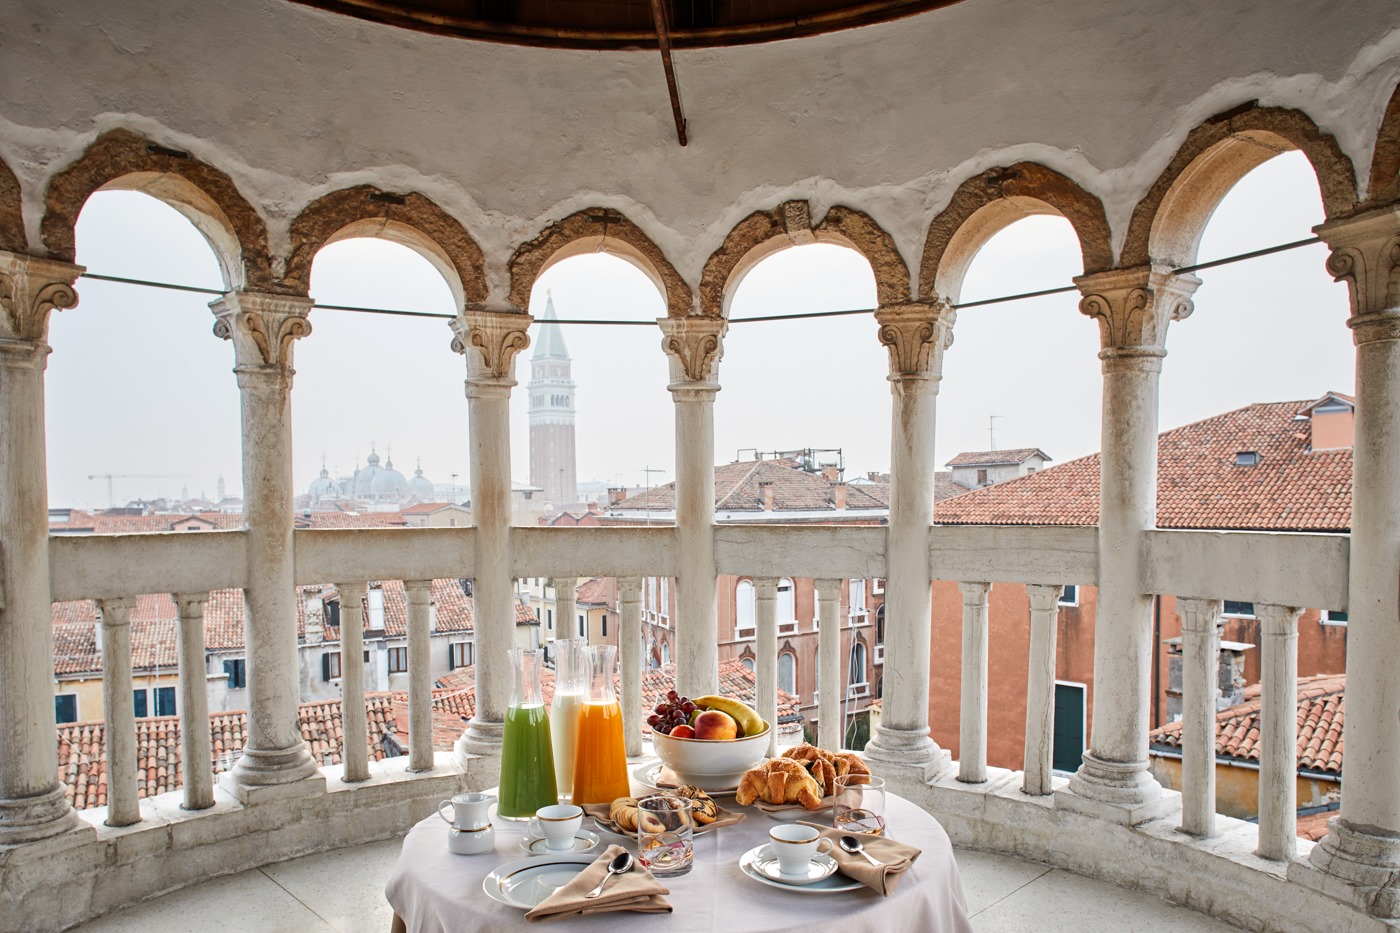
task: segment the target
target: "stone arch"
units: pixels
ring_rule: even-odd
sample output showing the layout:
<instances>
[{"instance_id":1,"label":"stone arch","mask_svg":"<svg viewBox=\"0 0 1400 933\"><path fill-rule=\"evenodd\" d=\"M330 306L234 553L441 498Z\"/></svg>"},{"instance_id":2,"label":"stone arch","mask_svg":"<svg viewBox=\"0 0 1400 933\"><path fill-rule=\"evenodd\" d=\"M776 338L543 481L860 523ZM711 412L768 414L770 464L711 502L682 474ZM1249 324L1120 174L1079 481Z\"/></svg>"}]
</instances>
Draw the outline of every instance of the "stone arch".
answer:
<instances>
[{"instance_id":1,"label":"stone arch","mask_svg":"<svg viewBox=\"0 0 1400 933\"><path fill-rule=\"evenodd\" d=\"M642 229L620 212L609 208L588 208L570 215L552 224L516 250L510 261L510 301L515 307L528 308L531 291L539 276L551 266L564 259L591 252L607 252L632 264L650 278L665 299L668 317L684 317L691 313L693 303L691 290L661 249Z\"/></svg>"},{"instance_id":2,"label":"stone arch","mask_svg":"<svg viewBox=\"0 0 1400 933\"><path fill-rule=\"evenodd\" d=\"M227 288L281 292L271 272L266 224L227 174L179 149L164 147L123 128L103 134L86 149L79 159L51 179L46 190L40 237L50 258L73 263L76 255L75 225L87 198L100 189L136 190L157 198L183 214L204 236L218 257Z\"/></svg>"},{"instance_id":3,"label":"stone arch","mask_svg":"<svg viewBox=\"0 0 1400 933\"><path fill-rule=\"evenodd\" d=\"M24 228L21 185L7 163L0 159L0 250L17 253L27 253L27 236Z\"/></svg>"},{"instance_id":4,"label":"stone arch","mask_svg":"<svg viewBox=\"0 0 1400 933\"><path fill-rule=\"evenodd\" d=\"M1368 191L1368 202L1375 204L1386 204L1400 199L1400 86L1397 86L1388 103L1378 133L1372 163Z\"/></svg>"},{"instance_id":5,"label":"stone arch","mask_svg":"<svg viewBox=\"0 0 1400 933\"><path fill-rule=\"evenodd\" d=\"M460 309L466 304L480 304L487 299L483 252L461 223L426 196L417 193L391 194L369 184L331 192L306 206L291 224L291 252L286 261L285 284L299 294L309 294L312 263L317 253L327 244L355 237L383 238L408 247L426 258L445 278Z\"/></svg>"},{"instance_id":6,"label":"stone arch","mask_svg":"<svg viewBox=\"0 0 1400 933\"><path fill-rule=\"evenodd\" d=\"M977 252L999 231L1028 215L1061 215L1070 222L1079 241L1085 273L1102 272L1113 267L1111 233L1101 200L1067 176L1035 162L1021 162L1005 167L995 167L963 182L929 227L920 269L919 294L925 298L957 301L964 277Z\"/></svg>"},{"instance_id":7,"label":"stone arch","mask_svg":"<svg viewBox=\"0 0 1400 933\"><path fill-rule=\"evenodd\" d=\"M736 224L719 248L708 258L702 273L699 293L701 314L711 317L726 317L728 312L728 302L743 277L767 256L790 246L818 242L834 243L854 250L864 256L874 272L879 305L907 302L910 296L910 277L908 268L892 236L866 213L839 204L830 208L820 224L812 226L808 201L787 201L768 211L756 211Z\"/></svg>"},{"instance_id":8,"label":"stone arch","mask_svg":"<svg viewBox=\"0 0 1400 933\"><path fill-rule=\"evenodd\" d=\"M1299 110L1258 106L1252 102L1207 119L1192 131L1154 185L1134 209L1119 263L1124 267L1140 266L1154 261L1183 267L1195 261L1200 238L1213 211L1232 187L1251 170L1284 151L1299 150L1309 159L1318 181L1326 216L1332 219L1353 212L1358 201L1354 165L1333 138Z\"/></svg>"}]
</instances>

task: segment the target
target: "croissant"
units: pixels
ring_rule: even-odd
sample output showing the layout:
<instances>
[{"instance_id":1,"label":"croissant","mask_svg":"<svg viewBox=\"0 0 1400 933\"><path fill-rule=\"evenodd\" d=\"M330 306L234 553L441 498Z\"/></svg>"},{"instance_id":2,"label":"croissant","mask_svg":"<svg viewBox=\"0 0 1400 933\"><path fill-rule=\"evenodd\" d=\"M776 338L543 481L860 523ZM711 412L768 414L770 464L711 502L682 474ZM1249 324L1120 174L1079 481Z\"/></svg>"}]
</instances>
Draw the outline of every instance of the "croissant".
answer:
<instances>
[{"instance_id":1,"label":"croissant","mask_svg":"<svg viewBox=\"0 0 1400 933\"><path fill-rule=\"evenodd\" d=\"M831 752L805 743L787 750L783 753L784 757L803 763L814 779L822 789L824 796L834 793L836 779L850 775L857 775L856 779L848 783L869 783L861 778L870 775L870 769L858 755L848 752Z\"/></svg>"},{"instance_id":2,"label":"croissant","mask_svg":"<svg viewBox=\"0 0 1400 933\"><path fill-rule=\"evenodd\" d=\"M714 822L718 817L718 805L703 790L693 785L682 785L673 792L676 796L688 798L693 801L692 814L697 824L706 825Z\"/></svg>"},{"instance_id":3,"label":"croissant","mask_svg":"<svg viewBox=\"0 0 1400 933\"><path fill-rule=\"evenodd\" d=\"M796 803L809 810L820 809L822 789L801 763L790 759L777 758L744 773L736 794L736 802L742 806L747 806L758 800L777 805Z\"/></svg>"},{"instance_id":4,"label":"croissant","mask_svg":"<svg viewBox=\"0 0 1400 933\"><path fill-rule=\"evenodd\" d=\"M829 763L834 763L835 757L832 753L807 743L792 747L783 752L783 757L806 763L816 760L823 760Z\"/></svg>"}]
</instances>

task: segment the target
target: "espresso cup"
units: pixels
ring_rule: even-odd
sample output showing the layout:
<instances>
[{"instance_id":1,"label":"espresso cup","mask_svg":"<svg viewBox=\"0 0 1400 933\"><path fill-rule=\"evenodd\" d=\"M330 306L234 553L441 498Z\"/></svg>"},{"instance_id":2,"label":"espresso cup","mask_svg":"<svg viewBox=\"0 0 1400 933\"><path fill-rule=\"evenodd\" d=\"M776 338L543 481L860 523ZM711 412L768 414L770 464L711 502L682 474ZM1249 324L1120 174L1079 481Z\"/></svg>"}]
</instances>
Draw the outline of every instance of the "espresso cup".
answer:
<instances>
[{"instance_id":1,"label":"espresso cup","mask_svg":"<svg viewBox=\"0 0 1400 933\"><path fill-rule=\"evenodd\" d=\"M529 822L529 835L545 838L547 850L562 851L572 848L573 842L582 825L583 810L578 806L570 804L559 804L540 808Z\"/></svg>"},{"instance_id":2,"label":"espresso cup","mask_svg":"<svg viewBox=\"0 0 1400 933\"><path fill-rule=\"evenodd\" d=\"M802 876L807 874L811 862L817 854L830 852L833 846L832 839L823 837L817 828L795 824L784 824L770 830L770 847L779 863L779 870L782 875Z\"/></svg>"}]
</instances>

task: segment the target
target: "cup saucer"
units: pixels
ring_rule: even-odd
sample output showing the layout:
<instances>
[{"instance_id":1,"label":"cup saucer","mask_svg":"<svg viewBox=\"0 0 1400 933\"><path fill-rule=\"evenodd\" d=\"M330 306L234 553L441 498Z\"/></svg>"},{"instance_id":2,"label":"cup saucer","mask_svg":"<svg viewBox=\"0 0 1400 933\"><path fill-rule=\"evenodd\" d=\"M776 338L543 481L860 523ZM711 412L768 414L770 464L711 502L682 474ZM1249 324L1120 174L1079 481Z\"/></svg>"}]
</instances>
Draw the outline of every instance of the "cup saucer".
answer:
<instances>
[{"instance_id":1,"label":"cup saucer","mask_svg":"<svg viewBox=\"0 0 1400 933\"><path fill-rule=\"evenodd\" d=\"M520 847L531 855L553 855L574 854L586 852L594 848L598 843L600 838L598 834L588 830L582 829L577 832L569 848L558 850L548 848L547 841L544 837L536 837L528 836L520 840Z\"/></svg>"},{"instance_id":2,"label":"cup saucer","mask_svg":"<svg viewBox=\"0 0 1400 933\"><path fill-rule=\"evenodd\" d=\"M813 884L824 880L834 874L838 869L838 863L827 853L819 853L809 862L805 873L792 875L781 872L778 858L766 844L756 852L752 864L753 869L767 879L786 885L801 886Z\"/></svg>"}]
</instances>

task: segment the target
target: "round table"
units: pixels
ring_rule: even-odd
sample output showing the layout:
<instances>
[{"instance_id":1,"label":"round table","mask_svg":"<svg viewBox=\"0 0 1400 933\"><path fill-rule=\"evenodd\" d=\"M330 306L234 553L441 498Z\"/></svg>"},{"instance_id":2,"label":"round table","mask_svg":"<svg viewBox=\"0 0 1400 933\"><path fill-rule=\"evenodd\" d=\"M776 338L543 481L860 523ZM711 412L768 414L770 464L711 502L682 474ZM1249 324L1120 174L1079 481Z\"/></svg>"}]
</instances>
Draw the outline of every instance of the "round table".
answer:
<instances>
[{"instance_id":1,"label":"round table","mask_svg":"<svg viewBox=\"0 0 1400 933\"><path fill-rule=\"evenodd\" d=\"M852 892L813 894L778 889L748 878L739 867L740 855L765 842L774 821L755 808L735 808L732 799L719 798L720 805L747 812L745 821L695 838L695 864L688 874L663 881L674 909L671 915L617 912L548 922L548 929L627 931L669 930L699 933L741 933L745 931L770 931L858 933L970 933L964 894L949 839L937 820L909 801L891 794L887 800L887 818L893 838L921 849L922 854L891 895L885 898L865 887ZM436 814L417 824L408 834L385 893L396 914L395 928L412 933L466 933L470 931L520 930L526 926L522 912L492 900L482 889L483 878L501 863L526 856L520 845L527 825L497 820L495 851L469 856L453 855L447 848L448 828ZM594 855L611 842L624 843L622 838L603 833ZM585 816L584 828L595 828Z\"/></svg>"}]
</instances>

